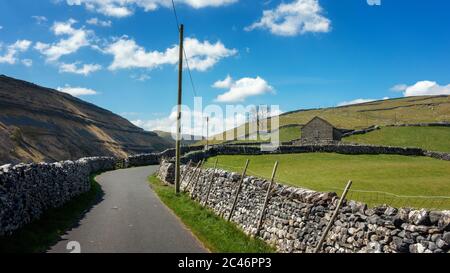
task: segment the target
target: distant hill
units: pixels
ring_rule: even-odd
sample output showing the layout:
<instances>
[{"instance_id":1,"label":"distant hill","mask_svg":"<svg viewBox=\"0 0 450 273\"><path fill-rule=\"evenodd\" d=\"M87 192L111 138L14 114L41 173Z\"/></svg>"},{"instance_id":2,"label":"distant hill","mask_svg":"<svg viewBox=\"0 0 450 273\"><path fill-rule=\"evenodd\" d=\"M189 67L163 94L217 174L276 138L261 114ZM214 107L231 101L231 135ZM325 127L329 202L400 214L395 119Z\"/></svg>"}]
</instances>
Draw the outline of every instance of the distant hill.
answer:
<instances>
[{"instance_id":1,"label":"distant hill","mask_svg":"<svg viewBox=\"0 0 450 273\"><path fill-rule=\"evenodd\" d=\"M359 104L321 109L310 109L293 111L285 113L280 116L280 134L283 141L293 138L292 135L296 129L300 138L300 126L306 123L316 116L322 117L338 128L353 129L357 129L366 128L373 125L412 124L436 122L450 122L450 96L441 95L443 96L429 96L411 97L382 100ZM248 128L248 124L240 126ZM214 141L217 143L223 141Z\"/></svg>"},{"instance_id":2,"label":"distant hill","mask_svg":"<svg viewBox=\"0 0 450 273\"><path fill-rule=\"evenodd\" d=\"M171 146L171 143L154 133L145 131L135 126L127 120L111 112L64 93L36 85L31 83L0 75L0 165L7 163L53 161L76 159L87 156L113 156L122 157L131 154L159 151Z\"/></svg>"},{"instance_id":3,"label":"distant hill","mask_svg":"<svg viewBox=\"0 0 450 273\"><path fill-rule=\"evenodd\" d=\"M205 138L198 136L190 135L186 134L183 134L182 137L182 145L188 146L196 143ZM156 131L152 131L157 134L157 135L171 143L173 145L175 145L175 140L172 136L172 133L163 131L155 130Z\"/></svg>"}]
</instances>

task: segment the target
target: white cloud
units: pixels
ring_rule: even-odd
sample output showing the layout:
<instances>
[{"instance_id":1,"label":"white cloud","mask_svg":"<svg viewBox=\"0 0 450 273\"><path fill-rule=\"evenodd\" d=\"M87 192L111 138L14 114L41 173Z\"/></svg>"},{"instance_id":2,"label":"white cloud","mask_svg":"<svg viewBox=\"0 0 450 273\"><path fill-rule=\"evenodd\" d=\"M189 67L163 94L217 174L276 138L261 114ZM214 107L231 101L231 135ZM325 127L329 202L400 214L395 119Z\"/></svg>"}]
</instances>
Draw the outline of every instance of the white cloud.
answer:
<instances>
[{"instance_id":1,"label":"white cloud","mask_svg":"<svg viewBox=\"0 0 450 273\"><path fill-rule=\"evenodd\" d=\"M38 23L39 25L44 23L48 21L48 19L44 16L32 16L32 18L36 21L37 25Z\"/></svg>"},{"instance_id":2,"label":"white cloud","mask_svg":"<svg viewBox=\"0 0 450 273\"><path fill-rule=\"evenodd\" d=\"M97 18L92 18L88 20L87 19L86 23L92 25L104 27L110 27L112 26L112 22L110 20L106 20L104 21Z\"/></svg>"},{"instance_id":3,"label":"white cloud","mask_svg":"<svg viewBox=\"0 0 450 273\"><path fill-rule=\"evenodd\" d=\"M143 120L139 119L130 121L133 123L133 124L148 131L152 131L157 130L168 132L175 132L176 120L176 112L172 112L168 117L158 118L159 119ZM181 131L184 133L188 133L185 128Z\"/></svg>"},{"instance_id":4,"label":"white cloud","mask_svg":"<svg viewBox=\"0 0 450 273\"><path fill-rule=\"evenodd\" d=\"M27 67L31 67L33 65L33 61L30 59L24 59L21 61L23 65L25 65Z\"/></svg>"},{"instance_id":5,"label":"white cloud","mask_svg":"<svg viewBox=\"0 0 450 273\"><path fill-rule=\"evenodd\" d=\"M345 101L338 104L338 106L343 106L359 104L370 102L377 101L381 99L369 99L359 98L361 99L357 99L349 101ZM383 97L382 100L386 100L390 98L388 97Z\"/></svg>"},{"instance_id":6,"label":"white cloud","mask_svg":"<svg viewBox=\"0 0 450 273\"><path fill-rule=\"evenodd\" d=\"M56 61L63 56L71 54L77 52L81 48L90 45L89 39L92 33L91 31L83 29L84 28L78 29L74 28L73 26L77 21L73 19L70 19L66 22L55 22L52 28L53 33L57 36L67 36L67 39L60 39L57 43L49 44L38 42L34 48L47 57L47 61Z\"/></svg>"},{"instance_id":7,"label":"white cloud","mask_svg":"<svg viewBox=\"0 0 450 273\"><path fill-rule=\"evenodd\" d=\"M398 91L403 91L403 95L406 97L411 96L417 96L440 95L450 95L450 84L446 85L439 85L437 82L433 81L419 81L413 85L409 86L404 84L394 86L391 90Z\"/></svg>"},{"instance_id":8,"label":"white cloud","mask_svg":"<svg viewBox=\"0 0 450 273\"><path fill-rule=\"evenodd\" d=\"M409 87L405 84L398 84L394 86L391 89L391 91L400 92L405 90Z\"/></svg>"},{"instance_id":9,"label":"white cloud","mask_svg":"<svg viewBox=\"0 0 450 273\"><path fill-rule=\"evenodd\" d=\"M131 78L141 82L144 82L152 78L148 75L146 74L142 74L140 75L131 75Z\"/></svg>"},{"instance_id":10,"label":"white cloud","mask_svg":"<svg viewBox=\"0 0 450 273\"><path fill-rule=\"evenodd\" d=\"M296 0L290 3L283 3L274 9L272 10L265 10L261 19L245 29L247 31L251 31L258 28L267 29L273 34L283 36L294 36L310 32L316 33L317 32L329 32L331 28L331 21L322 15L322 9L318 1L319 0Z\"/></svg>"},{"instance_id":11,"label":"white cloud","mask_svg":"<svg viewBox=\"0 0 450 273\"><path fill-rule=\"evenodd\" d=\"M108 16L121 18L129 16L133 14L136 8L141 8L147 12L156 10L159 7L171 8L171 0L66 0L68 5L78 5L76 6L84 5L89 11L93 11ZM207 7L216 7L231 4L236 2L239 0L175 0L175 2L185 4L197 9Z\"/></svg>"},{"instance_id":12,"label":"white cloud","mask_svg":"<svg viewBox=\"0 0 450 273\"><path fill-rule=\"evenodd\" d=\"M85 64L79 67L79 61L75 63L68 64L64 63L60 64L59 71L61 73L70 73L82 75L86 76L103 68L101 67L103 66L96 64Z\"/></svg>"},{"instance_id":13,"label":"white cloud","mask_svg":"<svg viewBox=\"0 0 450 273\"><path fill-rule=\"evenodd\" d=\"M8 46L7 45L6 53L2 56L0 56L0 63L15 64L17 61L17 55L22 52L24 52L28 50L32 43L31 41L25 40L19 40L12 44Z\"/></svg>"},{"instance_id":14,"label":"white cloud","mask_svg":"<svg viewBox=\"0 0 450 273\"><path fill-rule=\"evenodd\" d=\"M260 77L252 78L247 77L234 81L229 75L225 80L216 82L212 87L224 89L229 89L226 93L219 95L216 100L219 102L243 102L247 97L261 95L267 93L274 92L274 88L268 84L268 82Z\"/></svg>"},{"instance_id":15,"label":"white cloud","mask_svg":"<svg viewBox=\"0 0 450 273\"><path fill-rule=\"evenodd\" d=\"M155 68L166 64L173 65L178 63L179 46L175 45L167 49L163 52L155 51L148 52L142 47L137 44L134 40L127 37L122 37L111 44L103 51L114 56L113 62L109 67L110 70L124 69L129 68ZM208 41L200 42L194 38L185 38L185 49L189 62L190 68L194 70L205 71L212 67L223 58L231 56L238 52L234 49L228 49L219 41L213 44Z\"/></svg>"},{"instance_id":16,"label":"white cloud","mask_svg":"<svg viewBox=\"0 0 450 273\"><path fill-rule=\"evenodd\" d=\"M61 92L69 94L76 97L90 95L94 95L98 94L96 91L91 89L79 87L72 87L68 85L65 85L65 87L58 87L57 90Z\"/></svg>"},{"instance_id":17,"label":"white cloud","mask_svg":"<svg viewBox=\"0 0 450 273\"><path fill-rule=\"evenodd\" d=\"M212 86L213 88L226 89L231 88L233 84L233 80L231 76L230 75L226 75L228 76L223 80L216 81Z\"/></svg>"}]
</instances>

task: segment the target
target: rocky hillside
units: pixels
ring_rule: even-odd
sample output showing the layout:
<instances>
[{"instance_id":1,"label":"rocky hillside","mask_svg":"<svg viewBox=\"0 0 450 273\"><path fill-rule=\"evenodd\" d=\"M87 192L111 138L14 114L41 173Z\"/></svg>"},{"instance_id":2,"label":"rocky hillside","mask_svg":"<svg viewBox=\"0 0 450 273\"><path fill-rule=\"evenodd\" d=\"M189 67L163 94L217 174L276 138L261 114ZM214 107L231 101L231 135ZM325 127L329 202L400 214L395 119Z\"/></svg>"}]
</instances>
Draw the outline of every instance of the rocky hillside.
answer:
<instances>
[{"instance_id":1,"label":"rocky hillside","mask_svg":"<svg viewBox=\"0 0 450 273\"><path fill-rule=\"evenodd\" d=\"M123 157L129 154L135 154L163 150L172 144L154 133L145 131L135 126L127 120L109 111L66 94L23 81L0 75L0 164L24 162L48 162L72 159L88 156L97 156L101 155Z\"/></svg>"}]
</instances>

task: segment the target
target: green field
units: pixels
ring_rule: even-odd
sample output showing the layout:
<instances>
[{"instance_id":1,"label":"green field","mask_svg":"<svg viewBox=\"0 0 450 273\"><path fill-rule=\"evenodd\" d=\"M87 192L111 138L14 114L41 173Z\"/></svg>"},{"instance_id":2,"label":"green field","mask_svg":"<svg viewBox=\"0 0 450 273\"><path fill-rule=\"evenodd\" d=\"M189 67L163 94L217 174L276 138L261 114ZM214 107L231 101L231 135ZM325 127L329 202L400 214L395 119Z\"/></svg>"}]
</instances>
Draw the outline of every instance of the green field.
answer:
<instances>
[{"instance_id":1,"label":"green field","mask_svg":"<svg viewBox=\"0 0 450 273\"><path fill-rule=\"evenodd\" d=\"M310 153L306 154L265 155L253 156L219 156L219 167L233 171L241 172L246 159L250 159L248 175L253 175L261 177L270 177L274 162L279 161L280 163L276 178L278 182L294 186L320 191L332 191L340 193L349 179L353 181L352 190L349 194L348 199L361 201L371 205L387 204L397 207L422 207L429 208L450 209L450 199L434 198L438 196L450 196L450 162L424 157L412 157L393 155L347 155L328 153ZM215 159L210 157L205 166L210 168Z\"/></svg>"},{"instance_id":2,"label":"green field","mask_svg":"<svg viewBox=\"0 0 450 273\"><path fill-rule=\"evenodd\" d=\"M384 128L365 134L351 136L343 139L344 142L348 142L368 144L407 147L417 147L433 151L450 152L450 127L384 127Z\"/></svg>"},{"instance_id":3,"label":"green field","mask_svg":"<svg viewBox=\"0 0 450 273\"><path fill-rule=\"evenodd\" d=\"M274 252L274 249L261 240L256 238L251 238L233 224L218 216L212 211L203 207L197 202L192 200L187 194L183 193L178 196L176 195L173 187L165 185L154 175L149 178L150 185L160 198L203 243L210 251L221 253L263 253Z\"/></svg>"}]
</instances>

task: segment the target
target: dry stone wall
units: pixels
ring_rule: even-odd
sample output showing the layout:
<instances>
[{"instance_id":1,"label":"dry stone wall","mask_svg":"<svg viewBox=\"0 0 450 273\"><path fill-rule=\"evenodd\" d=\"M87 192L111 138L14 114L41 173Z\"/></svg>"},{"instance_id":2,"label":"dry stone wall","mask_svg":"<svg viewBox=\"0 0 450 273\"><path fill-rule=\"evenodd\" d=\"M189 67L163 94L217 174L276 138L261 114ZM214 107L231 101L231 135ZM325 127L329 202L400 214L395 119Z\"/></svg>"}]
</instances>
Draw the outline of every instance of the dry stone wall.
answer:
<instances>
[{"instance_id":1,"label":"dry stone wall","mask_svg":"<svg viewBox=\"0 0 450 273\"><path fill-rule=\"evenodd\" d=\"M259 146L216 145L207 151L197 151L186 154L182 161L186 164L189 160L198 161L211 156L222 155L252 155L275 154L308 153L320 152L329 153L352 154L352 155L363 154L385 154L411 156L426 156L442 160L450 160L450 154L448 153L427 151L419 148L407 148L401 147L379 146L369 145L347 144L340 143L340 144L301 145L293 146L292 145L280 146L276 151L262 151Z\"/></svg>"},{"instance_id":2,"label":"dry stone wall","mask_svg":"<svg viewBox=\"0 0 450 273\"><path fill-rule=\"evenodd\" d=\"M124 159L120 159L111 157L99 157L85 158L75 161L67 161L49 164L45 163L31 164L8 165L0 166L0 236L9 234L28 223L39 218L47 209L59 207L63 205L74 197L90 190L90 182L89 178L91 174L122 168L152 165L158 165L162 159L175 157L175 149L169 149L163 152L158 153L135 155L130 156ZM182 153L186 153L192 151L198 151L204 147L182 147ZM168 176L163 178L167 180L171 180Z\"/></svg>"},{"instance_id":3,"label":"dry stone wall","mask_svg":"<svg viewBox=\"0 0 450 273\"><path fill-rule=\"evenodd\" d=\"M40 217L45 210L61 206L74 197L90 190L90 174L115 169L116 159L111 157L94 157L90 158L85 158L75 161L67 161L49 164L45 163L33 164L5 165L0 167L0 235L6 235L28 223Z\"/></svg>"},{"instance_id":4,"label":"dry stone wall","mask_svg":"<svg viewBox=\"0 0 450 273\"><path fill-rule=\"evenodd\" d=\"M446 121L442 122L425 123L409 124L398 124L386 125L386 127L435 127L433 126L442 127L450 127L450 122L445 122Z\"/></svg>"},{"instance_id":5,"label":"dry stone wall","mask_svg":"<svg viewBox=\"0 0 450 273\"><path fill-rule=\"evenodd\" d=\"M353 201L346 201L340 211L335 223L325 241L322 251L330 253L361 252L371 252L390 253L395 252L418 253L448 253L450 248L450 211L438 211L414 210L405 208L399 209L386 206L369 208L364 204ZM259 238L276 247L279 252L309 252L313 251L337 204L338 198L335 193L324 193L278 184L274 184ZM219 170L203 170L198 179L189 184L188 191L192 198L203 204L211 184L211 190L206 206L213 210L216 214L226 218L228 216L241 174ZM269 182L263 179L249 176L244 178L242 190L238 200L237 206L231 220L249 235L255 234L258 219L262 209ZM170 168L163 166L170 163L163 162L159 172L160 177L170 177ZM183 166L183 175L193 169ZM186 178L181 185L183 190L189 182ZM212 184L210 179L212 174L214 178Z\"/></svg>"},{"instance_id":6,"label":"dry stone wall","mask_svg":"<svg viewBox=\"0 0 450 273\"><path fill-rule=\"evenodd\" d=\"M123 160L123 167L127 168L130 167L134 167L154 165L158 165L161 161L161 160L175 157L176 149L168 149L160 153L142 154L129 156L129 157ZM189 146L185 147L181 147L181 153L184 154L203 150L204 146Z\"/></svg>"},{"instance_id":7,"label":"dry stone wall","mask_svg":"<svg viewBox=\"0 0 450 273\"><path fill-rule=\"evenodd\" d=\"M374 125L367 128L358 130L350 130L342 135L342 137L346 137L354 135L357 135L366 134L373 131L381 129L381 127L377 125Z\"/></svg>"}]
</instances>

